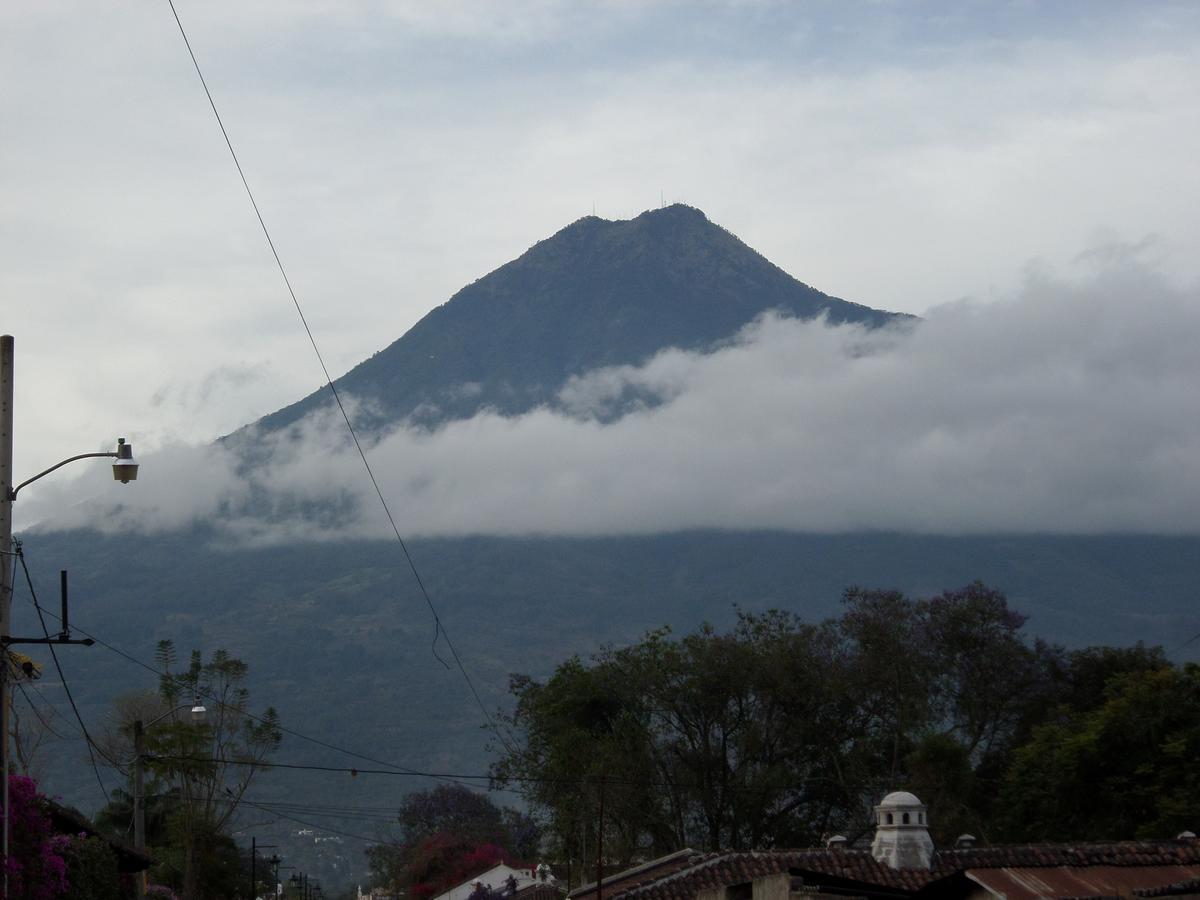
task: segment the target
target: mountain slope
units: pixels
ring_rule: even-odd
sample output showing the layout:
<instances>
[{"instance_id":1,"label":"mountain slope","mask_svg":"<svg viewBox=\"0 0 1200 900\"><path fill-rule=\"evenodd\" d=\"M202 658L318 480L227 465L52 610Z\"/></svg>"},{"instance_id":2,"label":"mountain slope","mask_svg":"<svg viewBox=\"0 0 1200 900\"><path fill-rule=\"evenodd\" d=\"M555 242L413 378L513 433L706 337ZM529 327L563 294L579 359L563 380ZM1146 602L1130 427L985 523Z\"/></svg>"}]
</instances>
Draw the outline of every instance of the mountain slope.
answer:
<instances>
[{"instance_id":1,"label":"mountain slope","mask_svg":"<svg viewBox=\"0 0 1200 900\"><path fill-rule=\"evenodd\" d=\"M831 297L796 280L695 209L676 204L623 222L584 217L463 290L427 315L398 340L335 381L339 391L369 401L370 413L361 414L360 424L371 427L407 420L430 426L490 407L514 415L551 401L568 378L598 367L639 363L665 347L700 349L727 338L768 309L806 319L825 313L831 321L877 326L905 317ZM258 421L266 432L285 427L330 401L328 390L320 390Z\"/></svg>"}]
</instances>

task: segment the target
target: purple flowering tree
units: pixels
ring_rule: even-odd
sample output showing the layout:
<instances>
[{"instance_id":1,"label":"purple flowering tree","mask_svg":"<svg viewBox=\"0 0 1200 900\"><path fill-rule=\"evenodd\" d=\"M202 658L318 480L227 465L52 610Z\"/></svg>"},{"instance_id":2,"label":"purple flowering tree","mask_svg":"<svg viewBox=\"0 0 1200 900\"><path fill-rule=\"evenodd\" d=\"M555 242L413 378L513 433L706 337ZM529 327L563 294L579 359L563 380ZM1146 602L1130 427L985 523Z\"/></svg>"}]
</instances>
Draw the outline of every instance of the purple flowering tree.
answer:
<instances>
[{"instance_id":1,"label":"purple flowering tree","mask_svg":"<svg viewBox=\"0 0 1200 900\"><path fill-rule=\"evenodd\" d=\"M11 819L9 856L7 862L8 893L6 897L0 884L0 900L55 900L67 890L66 863L64 856L69 838L55 833L43 796L37 792L35 781L25 776L11 775L9 779L10 813Z\"/></svg>"}]
</instances>

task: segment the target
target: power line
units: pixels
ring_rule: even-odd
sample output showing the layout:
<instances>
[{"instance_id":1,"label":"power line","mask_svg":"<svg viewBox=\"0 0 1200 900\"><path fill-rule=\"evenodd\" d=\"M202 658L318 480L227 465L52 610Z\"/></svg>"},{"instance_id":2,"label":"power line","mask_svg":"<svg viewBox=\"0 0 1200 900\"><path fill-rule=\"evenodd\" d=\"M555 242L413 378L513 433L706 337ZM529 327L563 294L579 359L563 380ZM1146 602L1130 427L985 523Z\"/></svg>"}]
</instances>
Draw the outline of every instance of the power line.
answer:
<instances>
[{"instance_id":1,"label":"power line","mask_svg":"<svg viewBox=\"0 0 1200 900\"><path fill-rule=\"evenodd\" d=\"M396 825L399 817L394 813L390 815L376 812L356 812L352 810L338 811L332 811L316 807L308 807L301 805L284 805L263 801L254 801L260 808L267 809L280 814L310 815L318 818L371 823L386 825Z\"/></svg>"},{"instance_id":2,"label":"power line","mask_svg":"<svg viewBox=\"0 0 1200 900\"><path fill-rule=\"evenodd\" d=\"M322 772L334 774L393 776L403 776L435 779L492 792L518 793L514 789L497 787L492 784L493 775L484 773L440 772L412 768L377 759L276 724L284 732L316 745L359 759L388 767L380 769L262 761L252 762L231 760L226 763L232 765L252 765L256 768ZM97 644L148 671L186 686L181 678L162 671L124 651L74 623L73 630L93 639ZM633 779L607 776L605 782L615 786L696 789L703 785L657 779ZM559 778L528 776L508 776L505 781L524 784L551 784L573 786L595 786L595 778ZM822 778L811 778L796 783L759 788L748 786L728 786L728 790L740 793L758 793L776 790L795 790L829 781ZM154 754L153 758L168 761L214 763L212 758L177 755ZM251 720L263 722L263 718L224 703L214 696L201 692L202 696ZM51 610L44 610L47 615L57 618ZM376 808L388 810L392 807Z\"/></svg>"},{"instance_id":3,"label":"power line","mask_svg":"<svg viewBox=\"0 0 1200 900\"><path fill-rule=\"evenodd\" d=\"M167 0L185 45L260 226L327 383L377 497L435 623L432 653L444 667L450 668L437 652L437 639L441 634L457 666L491 730L510 753L515 751L500 731L479 694L440 618L390 509L322 355L258 205L219 112L173 1Z\"/></svg>"},{"instance_id":4,"label":"power line","mask_svg":"<svg viewBox=\"0 0 1200 900\"><path fill-rule=\"evenodd\" d=\"M253 801L246 800L243 796L239 801L269 814L294 822L334 834L372 844L378 844L383 841L377 837L370 837L327 827L292 816L268 809Z\"/></svg>"},{"instance_id":5,"label":"power line","mask_svg":"<svg viewBox=\"0 0 1200 900\"><path fill-rule=\"evenodd\" d=\"M25 700L30 709L38 720L47 731L55 737L61 740L70 740L72 739L58 733L43 716L34 703L26 689L25 685L18 680L15 684ZM49 706L52 713L56 712L52 706Z\"/></svg>"},{"instance_id":6,"label":"power line","mask_svg":"<svg viewBox=\"0 0 1200 900\"><path fill-rule=\"evenodd\" d=\"M425 777L491 781L493 777L489 774L420 772L414 773L401 773L393 771L295 763L224 760L181 754L147 754L149 760L206 764L222 763L235 766L250 766L258 768L322 772L332 774L396 776L403 774L415 774ZM704 789L704 784L656 779L622 778L609 775L602 778L607 785L649 788ZM535 776L509 776L506 780L526 784L542 784L589 787L599 784L597 777L582 777L562 778ZM726 790L739 793L762 793L780 790L799 790L815 784L830 783L829 778L810 778L794 783L762 787L727 785Z\"/></svg>"},{"instance_id":7,"label":"power line","mask_svg":"<svg viewBox=\"0 0 1200 900\"><path fill-rule=\"evenodd\" d=\"M311 811L323 811L327 812L344 811L385 815L396 817L399 813L399 805L377 806L349 805L327 805L307 803L297 803L289 801L263 800L256 801L266 805L275 806L283 808L289 807Z\"/></svg>"},{"instance_id":8,"label":"power line","mask_svg":"<svg viewBox=\"0 0 1200 900\"><path fill-rule=\"evenodd\" d=\"M97 752L119 771L123 771L123 767L108 756L93 740L82 719L59 661L46 624L26 562L21 543L16 540L16 554L21 565L33 604L37 612L45 638L65 693L85 740L92 769L103 796L104 802L108 803L109 793L102 779L96 761Z\"/></svg>"},{"instance_id":9,"label":"power line","mask_svg":"<svg viewBox=\"0 0 1200 900\"><path fill-rule=\"evenodd\" d=\"M478 785L467 785L450 775L426 772L386 761L319 739L274 722L282 732L318 746L361 760L388 767L388 774L432 778L471 787L481 787ZM77 621L72 621L73 630L93 640L98 645L114 653L129 662L183 687L192 687L182 677L170 674L136 657L80 626ZM264 718L246 710L226 704L210 692L199 691L201 696L227 709L231 709L247 719L260 723L266 722ZM514 792L509 789L490 787L486 790L497 792ZM60 618L50 610L41 610L53 619Z\"/></svg>"}]
</instances>

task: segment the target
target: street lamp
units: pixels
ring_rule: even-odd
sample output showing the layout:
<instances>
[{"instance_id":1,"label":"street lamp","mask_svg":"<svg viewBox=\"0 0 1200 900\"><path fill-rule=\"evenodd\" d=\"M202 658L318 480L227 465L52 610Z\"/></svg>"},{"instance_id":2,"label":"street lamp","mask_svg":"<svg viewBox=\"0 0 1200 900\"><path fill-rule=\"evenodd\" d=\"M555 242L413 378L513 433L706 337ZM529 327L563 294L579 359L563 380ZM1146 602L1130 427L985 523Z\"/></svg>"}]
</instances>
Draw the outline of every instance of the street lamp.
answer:
<instances>
[{"instance_id":1,"label":"street lamp","mask_svg":"<svg viewBox=\"0 0 1200 900\"><path fill-rule=\"evenodd\" d=\"M133 722L134 736L134 846L139 851L145 853L144 769L144 735L147 730L164 719L184 709L189 709L189 716L194 725L205 722L207 711L197 697L191 705L185 704L175 707L144 724L140 718ZM146 870L137 873L135 880L135 890L137 898L144 898L146 893Z\"/></svg>"},{"instance_id":2,"label":"street lamp","mask_svg":"<svg viewBox=\"0 0 1200 900\"><path fill-rule=\"evenodd\" d=\"M12 550L12 506L21 489L63 466L81 459L112 456L114 478L124 484L136 479L138 468L131 445L120 438L115 451L80 454L61 461L14 487L12 477L14 414L14 337L4 334L0 339L0 770L3 780L3 829L1 866L4 871L4 892L7 897L7 871L9 840L9 802L8 779L10 759L9 744L10 688L8 682L8 647L11 637L11 603L13 592L14 560Z\"/></svg>"}]
</instances>

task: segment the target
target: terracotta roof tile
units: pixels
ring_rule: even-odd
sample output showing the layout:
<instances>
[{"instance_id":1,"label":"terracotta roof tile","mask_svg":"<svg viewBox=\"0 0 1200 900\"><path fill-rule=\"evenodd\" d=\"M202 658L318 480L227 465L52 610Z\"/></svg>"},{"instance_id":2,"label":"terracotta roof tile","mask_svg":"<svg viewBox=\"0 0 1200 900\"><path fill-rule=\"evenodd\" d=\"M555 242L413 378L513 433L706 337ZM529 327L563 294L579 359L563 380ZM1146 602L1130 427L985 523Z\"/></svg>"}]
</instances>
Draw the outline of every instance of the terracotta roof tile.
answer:
<instances>
[{"instance_id":1,"label":"terracotta roof tile","mask_svg":"<svg viewBox=\"0 0 1200 900\"><path fill-rule=\"evenodd\" d=\"M650 871L645 879L625 879L605 896L611 900L691 900L701 888L747 883L757 877L784 872L811 873L887 888L914 891L935 880L966 869L1110 866L1159 866L1200 864L1200 841L1189 839L1165 841L1131 841L1096 843L1027 845L946 849L936 853L931 869L893 869L874 860L869 851L845 848L714 853L693 856L682 869L657 877Z\"/></svg>"}]
</instances>

